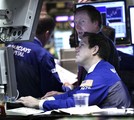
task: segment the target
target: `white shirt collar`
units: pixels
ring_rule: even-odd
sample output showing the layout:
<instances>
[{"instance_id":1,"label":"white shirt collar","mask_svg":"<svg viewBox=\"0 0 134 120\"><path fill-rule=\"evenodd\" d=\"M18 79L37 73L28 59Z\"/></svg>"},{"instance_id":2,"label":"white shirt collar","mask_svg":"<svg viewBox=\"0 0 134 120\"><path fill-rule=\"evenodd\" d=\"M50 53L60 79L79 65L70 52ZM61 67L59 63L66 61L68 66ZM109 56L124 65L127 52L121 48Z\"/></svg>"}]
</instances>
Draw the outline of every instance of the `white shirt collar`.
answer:
<instances>
[{"instance_id":1,"label":"white shirt collar","mask_svg":"<svg viewBox=\"0 0 134 120\"><path fill-rule=\"evenodd\" d=\"M39 42L41 46L43 46L40 40L36 37L33 38Z\"/></svg>"},{"instance_id":2,"label":"white shirt collar","mask_svg":"<svg viewBox=\"0 0 134 120\"><path fill-rule=\"evenodd\" d=\"M89 68L88 73L90 73L94 70L96 66L100 61L98 61L98 62L94 64Z\"/></svg>"}]
</instances>

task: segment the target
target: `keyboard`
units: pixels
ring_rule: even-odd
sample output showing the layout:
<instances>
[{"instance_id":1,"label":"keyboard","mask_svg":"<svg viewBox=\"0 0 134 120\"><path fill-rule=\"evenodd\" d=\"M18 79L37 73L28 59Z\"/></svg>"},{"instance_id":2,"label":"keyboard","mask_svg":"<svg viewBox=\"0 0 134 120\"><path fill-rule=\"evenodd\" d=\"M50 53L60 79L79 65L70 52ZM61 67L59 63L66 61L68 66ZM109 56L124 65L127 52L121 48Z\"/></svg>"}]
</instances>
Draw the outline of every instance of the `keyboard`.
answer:
<instances>
[{"instance_id":1,"label":"keyboard","mask_svg":"<svg viewBox=\"0 0 134 120\"><path fill-rule=\"evenodd\" d=\"M8 109L12 109L16 108L25 107L22 103L14 102L8 102L7 101L6 106L7 111Z\"/></svg>"}]
</instances>

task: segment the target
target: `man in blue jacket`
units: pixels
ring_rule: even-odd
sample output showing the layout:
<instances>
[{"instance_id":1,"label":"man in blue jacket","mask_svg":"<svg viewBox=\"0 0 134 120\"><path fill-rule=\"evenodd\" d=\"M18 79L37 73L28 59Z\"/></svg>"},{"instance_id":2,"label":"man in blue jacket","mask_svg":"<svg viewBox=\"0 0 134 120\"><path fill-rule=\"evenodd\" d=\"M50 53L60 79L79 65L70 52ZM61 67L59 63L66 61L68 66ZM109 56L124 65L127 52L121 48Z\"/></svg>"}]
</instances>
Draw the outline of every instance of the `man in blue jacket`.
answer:
<instances>
[{"instance_id":1,"label":"man in blue jacket","mask_svg":"<svg viewBox=\"0 0 134 120\"><path fill-rule=\"evenodd\" d=\"M17 101L23 103L25 106L43 109L46 111L55 109L64 108L74 107L75 105L73 94L80 93L88 93L90 94L90 98L88 102L88 105L96 105L102 108L113 107L119 107L117 108L126 107L130 107L131 102L129 94L125 86L118 75L113 65L108 62L107 63L110 53L110 47L109 42L104 36L101 32L97 33L89 33L85 32L83 36L81 41L80 41L79 45L76 49L76 62L80 65L84 67L87 72L87 74L81 84L73 90L72 90L60 95L55 95L55 96L40 100L34 98L30 96L26 97L22 97Z\"/></svg>"},{"instance_id":2,"label":"man in blue jacket","mask_svg":"<svg viewBox=\"0 0 134 120\"><path fill-rule=\"evenodd\" d=\"M24 96L28 96L28 95L32 96L36 98L40 98L48 92L53 90L61 92L64 92L62 84L60 80L57 72L55 68L55 64L53 56L44 48L44 45L47 43L51 36L53 31L54 31L55 23L53 19L53 18L48 15L44 15L46 16L40 16L40 17L36 32L36 36L33 41L27 42L22 42L9 44L8 47L13 47L14 51L15 59L16 75L17 79L17 86L19 93L19 97Z\"/></svg>"},{"instance_id":3,"label":"man in blue jacket","mask_svg":"<svg viewBox=\"0 0 134 120\"><path fill-rule=\"evenodd\" d=\"M110 55L108 59L108 63L109 62L114 66L117 71L119 70L119 62L118 53L115 46L113 42L109 36L105 35L104 32L102 32L103 25L102 24L102 20L100 12L93 6L89 5L85 5L80 7L79 7L75 9L74 17L74 21L76 33L78 36L78 38L82 38L80 37L82 36L84 32L91 32L96 33L101 32L103 33L108 40L110 47ZM79 86L87 73L87 71L81 66L79 66L78 69L79 69L78 72L78 80L76 84L73 86ZM54 93L53 91L48 93L43 97L51 96L55 94L55 91ZM85 1L86 3L86 0L82 0L78 2L83 2ZM77 37L76 35L75 37ZM57 91L56 93L57 94Z\"/></svg>"},{"instance_id":4,"label":"man in blue jacket","mask_svg":"<svg viewBox=\"0 0 134 120\"><path fill-rule=\"evenodd\" d=\"M81 38L81 36L82 36L84 32L91 32L95 33L102 32L103 25L102 24L102 18L100 12L93 6L89 5L86 5L76 8L75 12L74 19L75 28L79 38ZM107 37L104 33L105 37L109 40L110 49L110 53L111 51L109 58L108 57L108 62L109 62L114 66L118 73L119 67L119 62L118 53L114 44L112 40L108 38L110 37L108 35ZM86 70L82 67L80 65L78 73L78 85L79 85L85 76L86 74Z\"/></svg>"}]
</instances>

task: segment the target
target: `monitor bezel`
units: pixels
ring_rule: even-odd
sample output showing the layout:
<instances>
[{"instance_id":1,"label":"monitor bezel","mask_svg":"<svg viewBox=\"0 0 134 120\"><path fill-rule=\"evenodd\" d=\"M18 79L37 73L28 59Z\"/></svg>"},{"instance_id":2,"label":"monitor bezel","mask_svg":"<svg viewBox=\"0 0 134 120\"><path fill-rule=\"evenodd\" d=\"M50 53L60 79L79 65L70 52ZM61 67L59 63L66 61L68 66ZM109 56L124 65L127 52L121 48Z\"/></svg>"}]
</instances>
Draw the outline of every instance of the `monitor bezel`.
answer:
<instances>
[{"instance_id":1,"label":"monitor bezel","mask_svg":"<svg viewBox=\"0 0 134 120\"><path fill-rule=\"evenodd\" d=\"M19 0L15 1L18 3L14 4L15 0L3 0L0 2L1 4L0 6L1 10L8 10L12 12L11 17L9 21L6 19L0 19L0 25L1 33L0 44L14 42L32 41L34 38L36 31L37 25L39 18L43 2L43 0L24 0L23 3ZM9 32L8 34L6 33L7 31ZM4 36L4 37L2 36L3 34Z\"/></svg>"},{"instance_id":2,"label":"monitor bezel","mask_svg":"<svg viewBox=\"0 0 134 120\"><path fill-rule=\"evenodd\" d=\"M131 22L134 22L132 21L131 20L130 9L133 8L134 8L134 5L129 5L131 6L128 6L129 20L129 26L130 30L129 28L130 32L129 30L130 40L131 44L134 45L134 41L132 41L132 29ZM133 39L134 39L134 38L133 37Z\"/></svg>"},{"instance_id":3,"label":"monitor bezel","mask_svg":"<svg viewBox=\"0 0 134 120\"><path fill-rule=\"evenodd\" d=\"M0 62L0 85L4 85L5 89L4 87L5 92L4 90L6 96L10 97L14 97L16 98L18 97L17 86L16 76L15 65L13 52L13 48L9 47L0 47L0 53L1 51L0 58L1 59Z\"/></svg>"},{"instance_id":4,"label":"monitor bezel","mask_svg":"<svg viewBox=\"0 0 134 120\"><path fill-rule=\"evenodd\" d=\"M104 3L108 2L108 3L113 2L117 3L115 2L124 2L124 6L125 4L124 8L125 12L124 10L125 16L125 23L126 31L126 35L127 36L123 37L116 38L116 45L126 44L124 45L129 44L131 43L129 39L128 38L128 32L127 28L128 30L127 17L127 5L125 0L119 0L121 1L117 0L108 0L106 1L95 1L83 3L75 3L74 5L74 9L78 8L77 7L77 5L85 5L89 4L90 5L100 3ZM75 29L75 26L74 27Z\"/></svg>"}]
</instances>

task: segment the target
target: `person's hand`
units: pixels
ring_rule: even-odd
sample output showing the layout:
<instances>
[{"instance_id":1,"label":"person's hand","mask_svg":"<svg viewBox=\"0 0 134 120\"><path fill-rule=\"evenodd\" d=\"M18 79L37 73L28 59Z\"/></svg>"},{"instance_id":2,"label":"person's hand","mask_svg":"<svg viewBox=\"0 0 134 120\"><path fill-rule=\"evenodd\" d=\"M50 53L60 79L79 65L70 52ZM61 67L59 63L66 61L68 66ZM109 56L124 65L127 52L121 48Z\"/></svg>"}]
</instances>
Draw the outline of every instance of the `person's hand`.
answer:
<instances>
[{"instance_id":1,"label":"person's hand","mask_svg":"<svg viewBox=\"0 0 134 120\"><path fill-rule=\"evenodd\" d=\"M90 2L92 1L90 0L78 0L78 3Z\"/></svg>"},{"instance_id":2,"label":"person's hand","mask_svg":"<svg viewBox=\"0 0 134 120\"><path fill-rule=\"evenodd\" d=\"M63 92L53 91L49 91L51 92L47 92L41 99L45 99L45 98L54 96L55 95L63 94Z\"/></svg>"},{"instance_id":3,"label":"person's hand","mask_svg":"<svg viewBox=\"0 0 134 120\"><path fill-rule=\"evenodd\" d=\"M16 102L20 102L20 103L24 104L24 106L32 108L39 108L39 100L35 98L34 98L31 96L26 96L28 97L23 97L19 98Z\"/></svg>"},{"instance_id":4,"label":"person's hand","mask_svg":"<svg viewBox=\"0 0 134 120\"><path fill-rule=\"evenodd\" d=\"M67 82L66 81L63 85L69 88L70 88L71 91L74 87L73 85Z\"/></svg>"}]
</instances>

